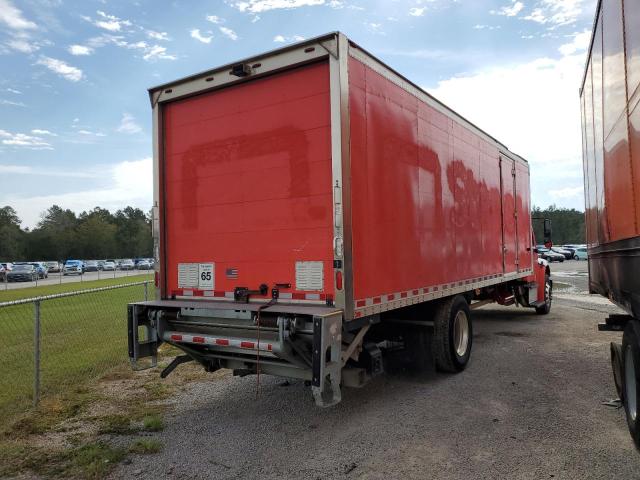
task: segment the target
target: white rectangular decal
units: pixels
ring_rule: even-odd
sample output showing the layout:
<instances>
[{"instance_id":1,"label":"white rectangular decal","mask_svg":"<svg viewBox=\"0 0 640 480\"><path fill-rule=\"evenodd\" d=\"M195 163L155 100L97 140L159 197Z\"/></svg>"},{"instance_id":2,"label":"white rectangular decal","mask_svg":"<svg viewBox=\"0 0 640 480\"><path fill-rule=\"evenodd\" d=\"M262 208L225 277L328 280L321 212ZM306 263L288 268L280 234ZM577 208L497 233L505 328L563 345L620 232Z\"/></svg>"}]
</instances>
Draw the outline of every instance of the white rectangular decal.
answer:
<instances>
[{"instance_id":1,"label":"white rectangular decal","mask_svg":"<svg viewBox=\"0 0 640 480\"><path fill-rule=\"evenodd\" d=\"M178 288L198 288L198 272L199 274L198 264L194 263L178 263Z\"/></svg>"},{"instance_id":2,"label":"white rectangular decal","mask_svg":"<svg viewBox=\"0 0 640 480\"><path fill-rule=\"evenodd\" d=\"M301 291L310 291L323 290L323 261L299 261L295 263L296 283L296 290Z\"/></svg>"},{"instance_id":3,"label":"white rectangular decal","mask_svg":"<svg viewBox=\"0 0 640 480\"><path fill-rule=\"evenodd\" d=\"M215 286L215 263L200 263L198 266L198 276L199 280L198 285L199 289L204 290L213 290Z\"/></svg>"}]
</instances>

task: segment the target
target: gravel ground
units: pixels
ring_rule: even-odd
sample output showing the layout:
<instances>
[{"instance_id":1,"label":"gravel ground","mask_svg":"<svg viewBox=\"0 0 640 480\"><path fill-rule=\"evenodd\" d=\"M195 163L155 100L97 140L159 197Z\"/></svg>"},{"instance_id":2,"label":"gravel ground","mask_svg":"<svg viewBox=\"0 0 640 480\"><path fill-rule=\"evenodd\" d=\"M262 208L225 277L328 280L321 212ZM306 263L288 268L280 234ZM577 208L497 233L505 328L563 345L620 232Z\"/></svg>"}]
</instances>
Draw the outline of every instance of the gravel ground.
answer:
<instances>
[{"instance_id":1,"label":"gravel ground","mask_svg":"<svg viewBox=\"0 0 640 480\"><path fill-rule=\"evenodd\" d=\"M640 459L627 432L623 411L601 404L616 397L608 361L608 344L620 334L596 332L596 324L616 308L588 295L566 294L555 300L551 315L537 316L528 310L490 306L474 311L474 350L470 365L461 375L425 374L416 376L402 371L384 374L362 389L343 389L343 402L332 409L320 409L314 406L309 389L297 381L285 386L282 379L261 376L260 396L256 401L256 378L216 373L209 382L191 384L175 398L175 407L159 437L165 445L162 454L135 457L131 464L118 466L111 478L190 478L194 479L285 478L366 478L370 479L405 478L471 479L482 478L535 479L640 479Z\"/></svg>"}]
</instances>

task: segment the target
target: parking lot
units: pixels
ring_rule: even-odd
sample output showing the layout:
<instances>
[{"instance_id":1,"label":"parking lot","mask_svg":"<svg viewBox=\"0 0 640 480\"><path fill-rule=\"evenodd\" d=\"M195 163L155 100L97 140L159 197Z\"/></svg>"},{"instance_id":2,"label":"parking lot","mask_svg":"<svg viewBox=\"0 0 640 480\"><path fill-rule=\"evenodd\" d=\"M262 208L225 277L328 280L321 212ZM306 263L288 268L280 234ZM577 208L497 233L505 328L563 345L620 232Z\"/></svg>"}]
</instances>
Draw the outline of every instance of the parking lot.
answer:
<instances>
[{"instance_id":1,"label":"parking lot","mask_svg":"<svg viewBox=\"0 0 640 480\"><path fill-rule=\"evenodd\" d=\"M124 271L118 270L105 272L101 271L93 272L87 272L82 275L63 275L60 273L48 273L48 278L42 279L38 279L37 282L0 282L0 290L5 289L16 289L48 285L54 285L62 283L86 282L94 280L125 277L143 274L153 275L153 270L126 270Z\"/></svg>"},{"instance_id":2,"label":"parking lot","mask_svg":"<svg viewBox=\"0 0 640 480\"><path fill-rule=\"evenodd\" d=\"M542 317L522 308L487 306L475 311L474 351L470 365L461 375L426 374L416 375L390 365L389 371L361 389L344 389L342 403L328 410L315 407L309 389L300 382L262 376L258 398L256 377L235 378L228 372L211 373L209 381L192 383L169 401L172 409L163 432L154 435L166 445L162 454L135 457L131 463L118 466L111 478L297 478L439 478L596 479L639 478L640 459L627 432L623 411L602 404L616 397L609 365L608 344L620 334L597 332L597 323L616 309L606 301L586 294L586 262L571 261L552 265L558 289L551 314Z\"/></svg>"}]
</instances>

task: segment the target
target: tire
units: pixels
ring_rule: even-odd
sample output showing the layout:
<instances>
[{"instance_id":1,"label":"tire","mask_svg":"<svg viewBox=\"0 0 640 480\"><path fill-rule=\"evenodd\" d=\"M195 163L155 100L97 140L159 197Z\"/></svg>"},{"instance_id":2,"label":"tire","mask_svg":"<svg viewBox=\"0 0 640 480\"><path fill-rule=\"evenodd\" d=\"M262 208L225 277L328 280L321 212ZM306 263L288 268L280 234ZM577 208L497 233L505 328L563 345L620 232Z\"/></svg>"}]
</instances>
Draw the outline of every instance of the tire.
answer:
<instances>
[{"instance_id":1,"label":"tire","mask_svg":"<svg viewBox=\"0 0 640 480\"><path fill-rule=\"evenodd\" d=\"M624 363L623 360L622 345L611 341L610 346L610 351L611 363L615 386L618 397L624 403L623 375L624 377L623 368Z\"/></svg>"},{"instance_id":2,"label":"tire","mask_svg":"<svg viewBox=\"0 0 640 480\"><path fill-rule=\"evenodd\" d=\"M437 369L445 372L456 373L465 369L470 359L473 335L471 313L468 303L462 295L457 295L443 301L437 306L434 318L434 330L432 346L435 363Z\"/></svg>"},{"instance_id":3,"label":"tire","mask_svg":"<svg viewBox=\"0 0 640 480\"><path fill-rule=\"evenodd\" d=\"M577 254L573 256L574 260L578 260L579 261L580 259L578 255Z\"/></svg>"},{"instance_id":4,"label":"tire","mask_svg":"<svg viewBox=\"0 0 640 480\"><path fill-rule=\"evenodd\" d=\"M549 274L545 274L545 293L544 297L546 302L541 306L535 308L536 313L540 315L545 315L551 312L552 296L552 285Z\"/></svg>"},{"instance_id":5,"label":"tire","mask_svg":"<svg viewBox=\"0 0 640 480\"><path fill-rule=\"evenodd\" d=\"M640 397L640 337L639 333L640 325L636 321L629 321L624 331L622 347L623 357L623 390L624 404L628 428L637 449L640 450L640 421L638 407L638 400Z\"/></svg>"}]
</instances>

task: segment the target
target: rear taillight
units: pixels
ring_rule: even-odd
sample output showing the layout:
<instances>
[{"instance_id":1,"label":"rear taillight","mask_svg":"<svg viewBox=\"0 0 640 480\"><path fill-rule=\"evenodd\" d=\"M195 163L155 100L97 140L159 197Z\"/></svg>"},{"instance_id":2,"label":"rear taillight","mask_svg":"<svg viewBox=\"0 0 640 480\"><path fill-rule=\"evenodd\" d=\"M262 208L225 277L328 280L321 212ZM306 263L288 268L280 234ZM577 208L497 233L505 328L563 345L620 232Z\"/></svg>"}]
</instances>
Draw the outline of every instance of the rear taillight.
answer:
<instances>
[{"instance_id":1,"label":"rear taillight","mask_svg":"<svg viewBox=\"0 0 640 480\"><path fill-rule=\"evenodd\" d=\"M343 288L343 278L342 271L338 270L337 272L336 270L336 289L338 290L342 290Z\"/></svg>"},{"instance_id":2,"label":"rear taillight","mask_svg":"<svg viewBox=\"0 0 640 480\"><path fill-rule=\"evenodd\" d=\"M159 285L159 275L157 271L155 271L154 274L154 284L157 289Z\"/></svg>"}]
</instances>

